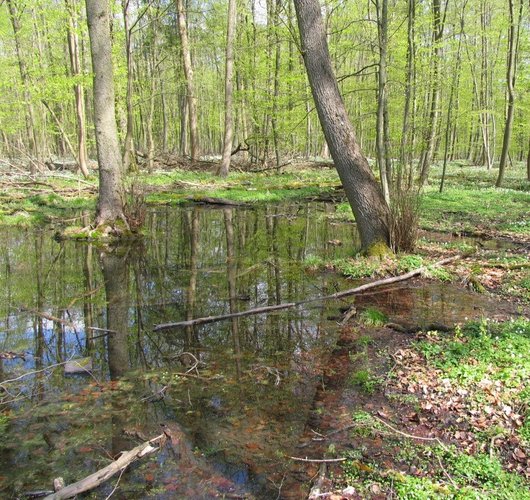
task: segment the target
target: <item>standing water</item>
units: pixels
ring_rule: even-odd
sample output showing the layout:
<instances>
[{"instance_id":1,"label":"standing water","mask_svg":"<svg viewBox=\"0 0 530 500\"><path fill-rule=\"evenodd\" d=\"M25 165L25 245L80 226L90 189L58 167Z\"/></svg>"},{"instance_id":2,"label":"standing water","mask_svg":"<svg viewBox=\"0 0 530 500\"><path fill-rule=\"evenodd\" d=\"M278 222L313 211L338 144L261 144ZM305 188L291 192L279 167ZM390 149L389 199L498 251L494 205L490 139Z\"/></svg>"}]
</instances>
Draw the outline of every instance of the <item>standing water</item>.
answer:
<instances>
[{"instance_id":1,"label":"standing water","mask_svg":"<svg viewBox=\"0 0 530 500\"><path fill-rule=\"evenodd\" d=\"M8 230L1 234L0 267L0 497L15 498L51 488L54 478L62 477L68 485L104 467L120 454L164 432L174 438L155 455L144 458L91 493L92 497L139 498L302 498L309 478L289 457L298 454L316 413L315 396L323 386L322 370L337 342L339 308L349 305L353 299L322 303L195 326L155 329L156 325L218 315L327 295L354 286L332 273L311 273L307 263L353 256L358 240L354 224L332 222L333 205L315 203L252 208L188 207L151 211L146 222L146 237L138 244L101 250L86 242L54 241L51 230ZM356 299L360 308L375 304L396 321L428 324L431 320L454 322L475 311L477 303L448 285L407 286Z\"/></svg>"},{"instance_id":2,"label":"standing water","mask_svg":"<svg viewBox=\"0 0 530 500\"><path fill-rule=\"evenodd\" d=\"M356 237L354 224L333 224L326 216L333 206L313 204L251 209L171 208L149 212L146 227L148 236L140 244L103 251L87 243L56 242L49 231L10 229L2 234L0 321L0 376L3 381L0 456L0 495L14 498L36 490L49 489L55 477L63 477L68 485L105 466L114 456L158 435L163 423L179 435L179 450L166 447L158 454L143 460L120 478L116 498L168 497L209 498L225 494L269 498L277 496L299 437L303 433L318 382L320 360L336 338L337 326L326 318L337 315L337 303L217 322L202 326L153 331L157 324L227 313L328 294L344 288L344 281L332 274L309 275L304 264L314 258L331 259L351 255ZM110 494L118 476L96 491L97 498Z\"/></svg>"}]
</instances>

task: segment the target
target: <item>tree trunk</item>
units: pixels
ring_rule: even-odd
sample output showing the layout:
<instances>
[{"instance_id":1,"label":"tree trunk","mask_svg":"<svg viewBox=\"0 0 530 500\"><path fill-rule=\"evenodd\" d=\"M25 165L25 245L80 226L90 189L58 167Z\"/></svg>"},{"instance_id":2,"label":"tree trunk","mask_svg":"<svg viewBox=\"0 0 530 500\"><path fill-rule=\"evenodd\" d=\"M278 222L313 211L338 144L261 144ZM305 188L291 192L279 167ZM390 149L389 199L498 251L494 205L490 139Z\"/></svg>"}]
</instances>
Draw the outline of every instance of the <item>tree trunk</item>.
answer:
<instances>
[{"instance_id":1,"label":"tree trunk","mask_svg":"<svg viewBox=\"0 0 530 500\"><path fill-rule=\"evenodd\" d=\"M499 172L495 187L501 187L505 173L506 166L509 154L509 149L513 124L515 101L515 87L517 54L522 13L523 4L522 0L520 0L519 16L515 20L514 4L514 0L508 0L509 4L509 14L510 22L508 36L508 58L506 76L508 101L502 149L499 165Z\"/></svg>"},{"instance_id":2,"label":"tree trunk","mask_svg":"<svg viewBox=\"0 0 530 500\"><path fill-rule=\"evenodd\" d=\"M29 145L30 152L36 156L38 164L40 155L40 151L35 122L35 116L30 89L30 78L22 50L20 36L21 29L19 15L17 6L15 0L7 0L7 4L14 35L15 45L20 75L23 87L23 92L25 104L26 116L26 128L27 138ZM35 162L30 162L32 166L31 168L33 173Z\"/></svg>"},{"instance_id":3,"label":"tree trunk","mask_svg":"<svg viewBox=\"0 0 530 500\"><path fill-rule=\"evenodd\" d=\"M85 119L85 106L83 88L80 83L74 83L74 91L76 112L78 145L77 152L77 158L80 170L85 178L89 176L87 161L86 136ZM77 20L78 11L76 0L65 0L66 8L68 12L68 22L67 33L70 64L72 76L76 79L81 73L81 69L79 47L79 38L77 34L78 25Z\"/></svg>"},{"instance_id":4,"label":"tree trunk","mask_svg":"<svg viewBox=\"0 0 530 500\"><path fill-rule=\"evenodd\" d=\"M436 134L438 127L438 123L440 112L439 108L440 94L440 88L439 73L441 58L442 48L441 44L443 35L444 27L440 5L440 0L433 0L432 4L433 20L433 49L432 66L433 76L431 96L431 101L428 126L426 133L426 141L422 157L420 179L420 185L424 185L427 180L434 153L436 141Z\"/></svg>"},{"instance_id":5,"label":"tree trunk","mask_svg":"<svg viewBox=\"0 0 530 500\"><path fill-rule=\"evenodd\" d=\"M413 100L414 86L415 51L415 20L416 0L408 0L408 15L407 38L407 59L406 72L405 99L401 140L400 149L400 160L397 173L397 190L400 191L402 186L404 169L407 167L411 169L410 162L412 154L412 142L409 137L410 123L409 117L411 106Z\"/></svg>"},{"instance_id":6,"label":"tree trunk","mask_svg":"<svg viewBox=\"0 0 530 500\"><path fill-rule=\"evenodd\" d=\"M445 133L444 155L442 173L439 189L439 192L442 193L444 187L446 171L448 159L448 155L450 144L450 135L452 119L453 105L454 94L459 85L460 77L462 40L464 29L464 12L467 1L464 5L460 21L460 29L458 46L456 58L456 67L452 83L450 90L447 115L447 119Z\"/></svg>"},{"instance_id":7,"label":"tree trunk","mask_svg":"<svg viewBox=\"0 0 530 500\"><path fill-rule=\"evenodd\" d=\"M181 45L184 72L187 88L187 97L190 134L190 154L192 161L198 160L200 155L199 148L198 129L197 106L197 101L195 93L193 72L186 20L183 0L176 0L176 4L178 13L178 22Z\"/></svg>"},{"instance_id":8,"label":"tree trunk","mask_svg":"<svg viewBox=\"0 0 530 500\"><path fill-rule=\"evenodd\" d=\"M389 243L388 208L381 190L358 144L335 78L331 64L320 7L318 0L295 0L295 5L305 66L322 128L332 156L357 222L363 250L369 254L373 254L388 251Z\"/></svg>"},{"instance_id":9,"label":"tree trunk","mask_svg":"<svg viewBox=\"0 0 530 500\"><path fill-rule=\"evenodd\" d=\"M134 143L134 123L133 104L132 100L133 94L133 61L131 41L131 37L132 33L129 24L129 8L130 0L122 0L122 8L124 23L126 62L127 85L126 86L126 133L124 141L123 162L123 167L124 171L129 172L137 171L138 169L136 162L135 148Z\"/></svg>"},{"instance_id":10,"label":"tree trunk","mask_svg":"<svg viewBox=\"0 0 530 500\"><path fill-rule=\"evenodd\" d=\"M233 138L233 77L234 55L234 47L236 23L237 19L237 11L236 0L229 0L228 4L227 27L226 55L225 70L225 123L222 162L218 172L221 177L227 177L229 170L231 157Z\"/></svg>"},{"instance_id":11,"label":"tree trunk","mask_svg":"<svg viewBox=\"0 0 530 500\"><path fill-rule=\"evenodd\" d=\"M527 180L530 181L530 140L529 138L528 150L527 161L526 159L527 167Z\"/></svg>"},{"instance_id":12,"label":"tree trunk","mask_svg":"<svg viewBox=\"0 0 530 500\"><path fill-rule=\"evenodd\" d=\"M376 0L379 52L378 75L377 109L376 132L376 149L377 159L380 175L380 180L385 201L390 204L390 173L388 167L389 153L385 139L388 131L387 90L387 59L388 37L388 0Z\"/></svg>"},{"instance_id":13,"label":"tree trunk","mask_svg":"<svg viewBox=\"0 0 530 500\"><path fill-rule=\"evenodd\" d=\"M118 219L125 221L123 210L123 195L122 164L115 115L115 104L111 47L111 41L108 0L86 0L87 21L90 40L91 53L94 76L93 92L94 96L94 121L96 136L96 143L99 168L99 193L96 212L96 225L111 224Z\"/></svg>"}]
</instances>

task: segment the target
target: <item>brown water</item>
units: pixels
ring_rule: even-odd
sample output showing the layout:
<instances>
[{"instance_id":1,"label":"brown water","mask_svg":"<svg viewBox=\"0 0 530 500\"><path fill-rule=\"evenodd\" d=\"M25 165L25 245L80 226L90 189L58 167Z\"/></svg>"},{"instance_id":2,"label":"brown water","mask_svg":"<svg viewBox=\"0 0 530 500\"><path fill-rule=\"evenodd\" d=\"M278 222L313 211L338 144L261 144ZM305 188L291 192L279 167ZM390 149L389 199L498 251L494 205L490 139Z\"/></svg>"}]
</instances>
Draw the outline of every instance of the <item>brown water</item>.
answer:
<instances>
[{"instance_id":1,"label":"brown water","mask_svg":"<svg viewBox=\"0 0 530 500\"><path fill-rule=\"evenodd\" d=\"M354 254L355 225L333 223L325 216L335 210L331 204L309 204L247 209L171 208L150 212L147 223L148 236L138 245L102 252L88 243L56 242L51 231L15 230L3 231L0 252L0 351L24 356L0 360L2 388L0 431L0 496L13 499L33 490L50 489L54 477L63 476L68 485L105 466L113 456L161 433L159 424L167 424L182 436L179 451L166 447L156 455L142 460L121 476L114 498L213 498L225 495L261 498L301 498L308 476L286 457L294 455L315 409L314 397L322 382L322 365L334 348L339 332L334 320L347 302L330 301L324 304L191 327L152 331L157 324L231 312L329 294L353 286L334 274L308 272L305 264L315 258L330 260ZM372 298L391 318L405 315L416 322L454 321L473 311L478 309L473 299L442 284L430 287L409 287L396 294ZM64 374L64 362L88 356L93 369L77 374ZM104 499L116 486L117 476L91 495ZM13 382L5 382L32 371L37 372Z\"/></svg>"}]
</instances>

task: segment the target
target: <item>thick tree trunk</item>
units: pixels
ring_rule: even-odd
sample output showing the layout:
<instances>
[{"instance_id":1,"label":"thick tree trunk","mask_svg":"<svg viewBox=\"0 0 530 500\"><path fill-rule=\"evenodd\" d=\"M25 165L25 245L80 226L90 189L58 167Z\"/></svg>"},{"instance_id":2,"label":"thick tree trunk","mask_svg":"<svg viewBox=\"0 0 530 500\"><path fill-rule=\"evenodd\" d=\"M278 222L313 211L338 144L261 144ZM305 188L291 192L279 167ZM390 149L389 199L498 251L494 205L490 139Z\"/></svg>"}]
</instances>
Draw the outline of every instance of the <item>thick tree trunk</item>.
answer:
<instances>
[{"instance_id":1,"label":"thick tree trunk","mask_svg":"<svg viewBox=\"0 0 530 500\"><path fill-rule=\"evenodd\" d=\"M303 57L317 110L324 134L332 156L357 222L363 249L368 253L375 253L388 250L389 245L388 208L382 192L357 142L353 128L346 111L331 64L320 7L318 0L294 0L300 33Z\"/></svg>"},{"instance_id":2,"label":"thick tree trunk","mask_svg":"<svg viewBox=\"0 0 530 500\"><path fill-rule=\"evenodd\" d=\"M96 225L111 224L118 219L125 221L123 206L122 164L115 115L115 104L111 50L111 42L108 0L86 0L87 21L90 40L92 63L94 75L94 121L96 136L96 143L99 168L99 194L96 212Z\"/></svg>"},{"instance_id":3,"label":"thick tree trunk","mask_svg":"<svg viewBox=\"0 0 530 500\"><path fill-rule=\"evenodd\" d=\"M190 134L190 154L192 161L198 160L200 155L199 146L197 108L197 100L195 92L193 72L186 20L183 0L176 0L176 4L178 13L178 22L181 45L184 72L187 88L187 97Z\"/></svg>"},{"instance_id":4,"label":"thick tree trunk","mask_svg":"<svg viewBox=\"0 0 530 500\"><path fill-rule=\"evenodd\" d=\"M221 177L227 177L230 165L233 137L233 77L234 55L234 48L235 32L237 17L236 0L229 0L228 4L227 27L226 57L225 68L225 123L222 162L218 172Z\"/></svg>"}]
</instances>

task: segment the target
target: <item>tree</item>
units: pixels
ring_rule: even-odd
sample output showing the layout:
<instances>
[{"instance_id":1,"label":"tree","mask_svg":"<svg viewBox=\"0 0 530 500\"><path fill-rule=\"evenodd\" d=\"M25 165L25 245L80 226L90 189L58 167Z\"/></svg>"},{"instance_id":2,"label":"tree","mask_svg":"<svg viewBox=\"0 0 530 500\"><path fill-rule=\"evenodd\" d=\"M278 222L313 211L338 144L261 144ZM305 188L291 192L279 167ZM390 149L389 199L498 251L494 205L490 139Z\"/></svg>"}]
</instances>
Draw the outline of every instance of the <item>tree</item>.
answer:
<instances>
[{"instance_id":1,"label":"tree","mask_svg":"<svg viewBox=\"0 0 530 500\"><path fill-rule=\"evenodd\" d=\"M25 58L21 48L20 33L21 28L20 21L20 14L15 0L7 0L7 4L13 31L19 70L24 90L24 98L26 110L26 132L29 145L30 151L37 156L37 160L39 160L40 150L35 121L35 114L32 102L30 87L30 78ZM31 163L33 169L34 164Z\"/></svg>"},{"instance_id":2,"label":"tree","mask_svg":"<svg viewBox=\"0 0 530 500\"><path fill-rule=\"evenodd\" d=\"M87 163L86 135L85 120L85 104L83 87L79 81L74 83L74 91L76 112L77 126L78 144L77 157L80 170L85 177L89 175ZM65 0L65 4L68 15L67 37L71 71L73 78L79 77L81 73L81 68L79 46L79 38L77 34L77 25L78 5L75 0Z\"/></svg>"},{"instance_id":3,"label":"tree","mask_svg":"<svg viewBox=\"0 0 530 500\"><path fill-rule=\"evenodd\" d=\"M428 178L428 174L435 151L437 130L440 113L440 67L442 51L442 43L447 5L447 2L443 13L441 11L440 0L432 0L433 30L432 71L432 83L430 109L428 124L425 134L425 141L424 150L421 156L420 167L420 185L424 185Z\"/></svg>"},{"instance_id":4,"label":"tree","mask_svg":"<svg viewBox=\"0 0 530 500\"><path fill-rule=\"evenodd\" d=\"M123 210L123 194L122 163L115 116L115 103L109 17L109 7L108 0L86 0L87 21L90 40L91 54L94 77L93 91L94 101L94 123L96 135L96 144L99 169L99 193L96 212L96 225L114 224L117 220L121 220L127 225Z\"/></svg>"},{"instance_id":5,"label":"tree","mask_svg":"<svg viewBox=\"0 0 530 500\"><path fill-rule=\"evenodd\" d=\"M501 188L505 172L510 144L513 125L515 102L515 88L516 76L517 56L519 41L520 30L522 19L523 1L520 0L518 14L516 15L515 11L514 0L508 0L509 6L509 20L507 66L506 72L507 92L507 105L505 126L504 130L502 150L499 162L499 171L495 186Z\"/></svg>"},{"instance_id":6,"label":"tree","mask_svg":"<svg viewBox=\"0 0 530 500\"><path fill-rule=\"evenodd\" d=\"M388 204L390 201L390 188L391 168L388 131L388 110L387 87L387 61L388 39L388 0L375 0L377 12L378 41L379 49L378 80L377 105L376 146L377 158L384 198Z\"/></svg>"},{"instance_id":7,"label":"tree","mask_svg":"<svg viewBox=\"0 0 530 500\"><path fill-rule=\"evenodd\" d=\"M193 71L186 19L183 0L176 0L177 11L178 15L178 23L181 45L184 73L186 81L187 91L187 103L189 120L190 134L190 154L192 161L197 160L200 154L199 147L197 108L197 98L195 91Z\"/></svg>"},{"instance_id":8,"label":"tree","mask_svg":"<svg viewBox=\"0 0 530 500\"><path fill-rule=\"evenodd\" d=\"M233 75L234 53L235 28L237 19L236 0L229 0L228 5L227 33L226 48L225 79L225 126L222 162L219 171L219 175L223 177L227 176L229 171L233 137Z\"/></svg>"},{"instance_id":9,"label":"tree","mask_svg":"<svg viewBox=\"0 0 530 500\"><path fill-rule=\"evenodd\" d=\"M302 53L310 85L321 125L333 159L357 222L363 249L368 255L388 251L390 242L388 220L389 211L382 192L357 142L353 128L346 111L331 64L325 32L318 0L294 0L300 34Z\"/></svg>"}]
</instances>

